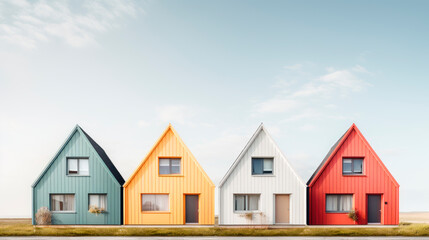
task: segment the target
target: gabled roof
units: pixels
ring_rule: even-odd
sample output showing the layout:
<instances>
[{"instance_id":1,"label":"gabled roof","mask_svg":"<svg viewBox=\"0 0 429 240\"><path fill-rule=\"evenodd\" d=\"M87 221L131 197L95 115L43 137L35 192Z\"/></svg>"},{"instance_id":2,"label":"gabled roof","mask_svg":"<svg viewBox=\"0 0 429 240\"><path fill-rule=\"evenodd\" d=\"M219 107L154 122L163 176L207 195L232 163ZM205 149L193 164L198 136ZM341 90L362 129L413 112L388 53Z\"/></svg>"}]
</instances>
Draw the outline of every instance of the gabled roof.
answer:
<instances>
[{"instance_id":1,"label":"gabled roof","mask_svg":"<svg viewBox=\"0 0 429 240\"><path fill-rule=\"evenodd\" d=\"M222 179L219 184L219 188L223 186L223 185L239 163L250 147L257 138L262 131L266 134L275 147L279 152L286 163L291 169L292 171L303 185L305 185L304 181L302 179L296 172L284 155L276 143L268 132L265 128L263 124L264 123L261 123L246 145L237 158L231 166L225 175Z\"/></svg>"},{"instance_id":2,"label":"gabled roof","mask_svg":"<svg viewBox=\"0 0 429 240\"><path fill-rule=\"evenodd\" d=\"M80 128L96 151L105 164L121 186L125 183L125 181L117 169L108 156L105 152L104 149L99 146L83 129L78 126Z\"/></svg>"},{"instance_id":3,"label":"gabled roof","mask_svg":"<svg viewBox=\"0 0 429 240\"><path fill-rule=\"evenodd\" d=\"M308 181L307 183L308 187L311 187L315 183L317 179L322 173L332 159L352 132L354 130L364 143L367 148L374 154L375 158L379 163L387 174L389 176L396 186L400 186L388 170L384 164L362 134L355 124L353 123L352 125L342 136L332 147L321 163L316 170L312 175Z\"/></svg>"},{"instance_id":4,"label":"gabled roof","mask_svg":"<svg viewBox=\"0 0 429 240\"><path fill-rule=\"evenodd\" d=\"M79 125L76 125L66 140L58 151L49 163L44 169L33 184L32 187L34 188L38 183L52 164L53 164L56 159L60 154L65 147L72 138L76 131L77 132L78 132L87 139L88 143L93 147L96 152L105 164L119 184L121 185L125 182L121 175L112 162L105 152Z\"/></svg>"},{"instance_id":5,"label":"gabled roof","mask_svg":"<svg viewBox=\"0 0 429 240\"><path fill-rule=\"evenodd\" d=\"M198 162L192 153L186 145L172 126L170 123L158 139L151 149L131 176L125 183L123 186L125 189L129 184L132 180L133 180L135 176L140 170L144 165L146 163L150 156L158 146L169 131L171 131L178 141L185 149L189 154L194 163L201 172L205 179L213 186L215 186L211 179L209 177Z\"/></svg>"}]
</instances>

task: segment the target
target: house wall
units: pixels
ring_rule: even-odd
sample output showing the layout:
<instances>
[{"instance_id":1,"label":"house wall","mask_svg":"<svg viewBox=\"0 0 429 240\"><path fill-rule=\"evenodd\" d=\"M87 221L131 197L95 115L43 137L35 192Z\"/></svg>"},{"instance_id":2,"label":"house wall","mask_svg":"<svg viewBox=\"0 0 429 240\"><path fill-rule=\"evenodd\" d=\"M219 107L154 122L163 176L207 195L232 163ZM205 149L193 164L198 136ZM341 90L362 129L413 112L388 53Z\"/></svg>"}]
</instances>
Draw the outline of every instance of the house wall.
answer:
<instances>
[{"instance_id":1,"label":"house wall","mask_svg":"<svg viewBox=\"0 0 429 240\"><path fill-rule=\"evenodd\" d=\"M124 188L124 220L125 224L185 224L184 194L199 194L199 224L214 224L214 193L215 187L203 172L196 160L180 140L176 137L170 128L166 134L148 157L142 166L135 175ZM145 213L142 212L141 201L141 193L169 193L169 212ZM182 176L159 176L159 157L181 157L182 161Z\"/></svg>"},{"instance_id":2,"label":"house wall","mask_svg":"<svg viewBox=\"0 0 429 240\"><path fill-rule=\"evenodd\" d=\"M290 194L290 224L306 224L306 185L302 183L270 137L265 132L261 130L255 140L250 146L229 177L219 189L220 201L220 224L274 224L274 194ZM254 214L253 220L249 220L241 214L234 212L233 194L245 193L249 194L253 193L260 194L260 198L259 207L262 214ZM251 171L251 157L274 157L274 172L273 176L252 176Z\"/></svg>"},{"instance_id":3,"label":"house wall","mask_svg":"<svg viewBox=\"0 0 429 240\"><path fill-rule=\"evenodd\" d=\"M75 193L75 213L53 213L52 224L121 224L121 187L100 158L83 134L79 131L75 131L72 137L34 188L33 191L33 224L35 224L34 218L37 211L40 207L48 207L50 210L50 194ZM66 157L89 157L89 176L66 176ZM107 193L107 213L98 214L97 216L88 212L88 193Z\"/></svg>"},{"instance_id":4,"label":"house wall","mask_svg":"<svg viewBox=\"0 0 429 240\"><path fill-rule=\"evenodd\" d=\"M394 182L387 171L377 159L377 157L369 147L364 139L353 129L345 141L316 181L309 189L309 207L310 211L309 218L309 223L315 225L339 224L343 225L348 224L367 224L367 194L382 194L381 217L381 224L390 225L397 225L399 222L399 188ZM357 223L348 218L347 213L325 213L325 195L334 193L343 194L354 194L354 207L358 213L359 219ZM364 176L342 176L342 157L364 157Z\"/></svg>"}]
</instances>

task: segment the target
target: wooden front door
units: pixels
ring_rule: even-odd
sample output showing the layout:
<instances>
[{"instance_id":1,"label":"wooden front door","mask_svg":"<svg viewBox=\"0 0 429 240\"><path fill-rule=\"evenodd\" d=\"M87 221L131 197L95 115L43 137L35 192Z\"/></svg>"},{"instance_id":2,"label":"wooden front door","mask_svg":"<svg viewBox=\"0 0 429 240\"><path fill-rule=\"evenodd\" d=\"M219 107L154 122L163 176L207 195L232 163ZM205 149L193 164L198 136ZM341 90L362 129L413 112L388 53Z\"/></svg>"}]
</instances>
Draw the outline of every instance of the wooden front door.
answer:
<instances>
[{"instance_id":1,"label":"wooden front door","mask_svg":"<svg viewBox=\"0 0 429 240\"><path fill-rule=\"evenodd\" d=\"M288 194L276 194L275 197L275 223L278 224L286 224L290 223L290 195Z\"/></svg>"},{"instance_id":2,"label":"wooden front door","mask_svg":"<svg viewBox=\"0 0 429 240\"><path fill-rule=\"evenodd\" d=\"M381 195L368 195L368 223L381 223Z\"/></svg>"},{"instance_id":3,"label":"wooden front door","mask_svg":"<svg viewBox=\"0 0 429 240\"><path fill-rule=\"evenodd\" d=\"M198 205L199 200L199 196L197 195L186 195L185 198L185 218L186 223L198 223L199 221L198 214L199 216L199 203Z\"/></svg>"}]
</instances>

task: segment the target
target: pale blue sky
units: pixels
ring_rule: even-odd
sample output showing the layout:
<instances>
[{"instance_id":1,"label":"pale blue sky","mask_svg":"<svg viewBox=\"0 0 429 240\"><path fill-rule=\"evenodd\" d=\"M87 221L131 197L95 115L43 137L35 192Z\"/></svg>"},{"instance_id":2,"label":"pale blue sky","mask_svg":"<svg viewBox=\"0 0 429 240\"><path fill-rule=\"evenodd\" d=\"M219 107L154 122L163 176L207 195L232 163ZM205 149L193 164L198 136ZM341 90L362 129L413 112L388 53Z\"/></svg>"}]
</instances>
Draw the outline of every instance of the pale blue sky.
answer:
<instances>
[{"instance_id":1,"label":"pale blue sky","mask_svg":"<svg viewBox=\"0 0 429 240\"><path fill-rule=\"evenodd\" d=\"M260 123L263 122L289 160L304 180L308 179L330 148L352 123L356 124L400 184L400 211L429 211L429 187L427 183L429 116L428 74L429 36L429 3L423 1L187 1L0 1L0 192L10 194L0 199L0 217L30 217L31 203L31 184L56 152L74 126L78 123L104 148L126 180L170 121L213 180L218 183Z\"/></svg>"}]
</instances>

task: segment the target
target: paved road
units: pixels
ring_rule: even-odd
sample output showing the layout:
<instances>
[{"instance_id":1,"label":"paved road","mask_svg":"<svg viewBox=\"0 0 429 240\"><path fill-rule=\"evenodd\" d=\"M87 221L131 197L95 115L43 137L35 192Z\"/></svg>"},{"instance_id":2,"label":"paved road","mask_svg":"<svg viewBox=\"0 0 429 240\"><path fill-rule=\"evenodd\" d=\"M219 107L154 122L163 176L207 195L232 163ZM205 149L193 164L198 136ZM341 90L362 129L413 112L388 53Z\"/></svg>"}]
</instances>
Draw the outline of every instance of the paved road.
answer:
<instances>
[{"instance_id":1,"label":"paved road","mask_svg":"<svg viewBox=\"0 0 429 240\"><path fill-rule=\"evenodd\" d=\"M207 240L255 240L253 239L262 240L320 240L368 240L372 239L381 240L405 240L414 239L425 240L429 240L429 237L0 237L0 240L52 240L56 239L65 240L200 240L198 239Z\"/></svg>"}]
</instances>

